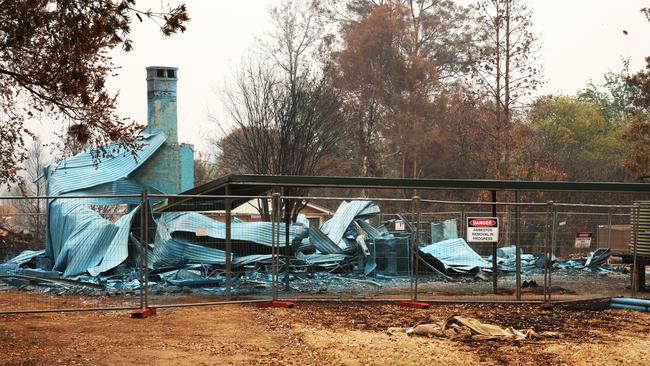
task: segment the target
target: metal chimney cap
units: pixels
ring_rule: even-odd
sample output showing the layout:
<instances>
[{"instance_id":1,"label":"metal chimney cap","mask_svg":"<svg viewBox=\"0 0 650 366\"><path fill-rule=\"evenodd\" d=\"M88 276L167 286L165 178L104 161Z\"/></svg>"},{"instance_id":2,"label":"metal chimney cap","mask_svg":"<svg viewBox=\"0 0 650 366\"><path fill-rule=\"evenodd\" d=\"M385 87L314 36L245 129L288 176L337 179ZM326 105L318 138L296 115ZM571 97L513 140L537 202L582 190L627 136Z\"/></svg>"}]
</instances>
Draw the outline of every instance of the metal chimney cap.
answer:
<instances>
[{"instance_id":1,"label":"metal chimney cap","mask_svg":"<svg viewBox=\"0 0 650 366\"><path fill-rule=\"evenodd\" d=\"M178 67L166 66L150 66L146 67L146 70L157 69L167 69L178 70Z\"/></svg>"},{"instance_id":2,"label":"metal chimney cap","mask_svg":"<svg viewBox=\"0 0 650 366\"><path fill-rule=\"evenodd\" d=\"M169 66L150 66L146 68L147 76L147 80L156 79L170 79L177 80L177 72L178 68Z\"/></svg>"}]
</instances>

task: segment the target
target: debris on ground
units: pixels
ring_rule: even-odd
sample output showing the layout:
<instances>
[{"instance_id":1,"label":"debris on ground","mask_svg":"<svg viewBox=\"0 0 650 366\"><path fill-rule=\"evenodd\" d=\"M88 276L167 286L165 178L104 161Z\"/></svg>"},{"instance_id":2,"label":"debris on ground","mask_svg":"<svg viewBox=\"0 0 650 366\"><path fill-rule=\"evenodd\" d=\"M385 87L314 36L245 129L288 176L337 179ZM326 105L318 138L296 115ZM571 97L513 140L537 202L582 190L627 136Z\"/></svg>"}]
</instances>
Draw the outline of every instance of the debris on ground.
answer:
<instances>
[{"instance_id":1,"label":"debris on ground","mask_svg":"<svg viewBox=\"0 0 650 366\"><path fill-rule=\"evenodd\" d=\"M0 289L17 289L63 294L111 295L136 294L140 287L146 286L155 294L191 293L209 295L223 295L225 291L225 223L196 212L166 212L154 217L155 235L152 242L146 248L148 276L146 285L142 283L137 269L145 249L140 243L138 230L131 225L138 211L138 205L115 222L110 222L84 204L65 201L52 206L50 216L60 214L64 222L57 236L58 249L54 249L52 238L45 250L28 250L0 265ZM277 257L278 282L288 290L309 294L328 293L335 294L397 292L410 288L411 254L416 228L402 216L396 215L405 226L404 230L389 231L394 219L373 225L380 213L379 207L370 200L342 201L331 218L318 227L310 224L302 213L288 228L280 222L274 230L273 223L236 220L231 224L232 252L232 294L243 295L270 292L273 285L274 261L271 255L273 245L278 245L281 255ZM475 283L490 282L493 270L490 257L480 256L474 247L458 236L457 220L431 222L431 237L421 237L417 246L421 283L445 291L446 283ZM608 249L599 249L584 257L561 259L552 257L551 270L575 277L579 270L606 276L616 270L607 264L612 252ZM497 248L497 270L502 277L514 276L516 257L516 245ZM529 277L543 273L545 256L528 254L520 252L522 275ZM539 287L534 279L525 277L521 288ZM282 236L277 244L274 239L278 228ZM290 256L284 255L288 243Z\"/></svg>"},{"instance_id":2,"label":"debris on ground","mask_svg":"<svg viewBox=\"0 0 650 366\"><path fill-rule=\"evenodd\" d=\"M484 323L474 318L452 315L441 323L435 323L419 324L413 327L403 328L388 328L389 334L394 334L403 333L410 336L443 337L454 339L470 339L477 340L500 339L519 340L557 337L561 334L557 332L537 332L531 328L519 330L512 327L503 327L492 324Z\"/></svg>"}]
</instances>

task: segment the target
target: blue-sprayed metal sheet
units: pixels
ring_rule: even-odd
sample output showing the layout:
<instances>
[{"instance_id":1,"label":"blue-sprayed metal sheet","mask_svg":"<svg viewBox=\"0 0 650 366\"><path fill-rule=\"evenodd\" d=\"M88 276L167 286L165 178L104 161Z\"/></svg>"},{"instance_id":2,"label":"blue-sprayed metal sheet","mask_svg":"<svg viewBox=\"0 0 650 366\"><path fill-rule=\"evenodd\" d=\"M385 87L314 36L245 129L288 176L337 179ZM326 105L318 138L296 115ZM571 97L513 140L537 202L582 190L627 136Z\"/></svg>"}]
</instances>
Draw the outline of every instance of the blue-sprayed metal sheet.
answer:
<instances>
[{"instance_id":1,"label":"blue-sprayed metal sheet","mask_svg":"<svg viewBox=\"0 0 650 366\"><path fill-rule=\"evenodd\" d=\"M248 265L264 261L269 261L272 259L272 255L249 255L245 256L241 256L233 258L233 266L238 267L245 266L243 265Z\"/></svg>"},{"instance_id":2,"label":"blue-sprayed metal sheet","mask_svg":"<svg viewBox=\"0 0 650 366\"><path fill-rule=\"evenodd\" d=\"M73 276L89 272L93 275L97 275L115 267L123 262L128 256L128 235L135 210L124 216L114 224L86 205L77 201L63 200L57 200L50 205L50 233L52 246L48 248L52 253L54 260L53 270L60 271L66 276Z\"/></svg>"},{"instance_id":3,"label":"blue-sprayed metal sheet","mask_svg":"<svg viewBox=\"0 0 650 366\"><path fill-rule=\"evenodd\" d=\"M169 226L169 222L173 222L173 220L166 219L164 214L157 222L156 231L153 248L148 256L148 267L153 269L165 267L177 267L189 264L203 263L204 264L225 264L225 255L224 251L217 249L173 239L171 235L173 231Z\"/></svg>"},{"instance_id":4,"label":"blue-sprayed metal sheet","mask_svg":"<svg viewBox=\"0 0 650 366\"><path fill-rule=\"evenodd\" d=\"M479 269L484 270L490 270L492 266L473 250L462 238L445 240L419 248L421 252L431 255L442 263L447 271L450 269L459 272L467 272Z\"/></svg>"},{"instance_id":5,"label":"blue-sprayed metal sheet","mask_svg":"<svg viewBox=\"0 0 650 366\"><path fill-rule=\"evenodd\" d=\"M93 276L96 276L109 270L124 262L128 257L128 240L132 222L135 215L139 210L141 206L138 206L128 214L120 218L115 224L118 229L110 244L103 255L99 265L87 269L88 273Z\"/></svg>"},{"instance_id":6,"label":"blue-sprayed metal sheet","mask_svg":"<svg viewBox=\"0 0 650 366\"><path fill-rule=\"evenodd\" d=\"M212 264L221 265L225 264L225 252L221 250L200 245L185 242L169 238L163 241L157 240L153 248L148 257L148 267L154 269L168 267L180 267L189 264ZM160 229L161 225L157 227Z\"/></svg>"},{"instance_id":7,"label":"blue-sprayed metal sheet","mask_svg":"<svg viewBox=\"0 0 650 366\"><path fill-rule=\"evenodd\" d=\"M316 253L314 254L304 255L299 258L305 260L309 264L317 264L336 263L340 263L352 257L344 254L320 254Z\"/></svg>"},{"instance_id":8,"label":"blue-sprayed metal sheet","mask_svg":"<svg viewBox=\"0 0 650 366\"><path fill-rule=\"evenodd\" d=\"M168 267L182 266L190 264L214 264L221 265L225 264L225 251L209 247L182 239L175 238L173 234L182 232L193 234L197 237L202 236L225 241L225 224L202 214L194 212L168 212L161 215L157 221L157 228L153 248L149 255L149 267L153 269ZM273 240L271 222L249 222L237 221L231 224L231 237L234 242L247 242L271 247ZM272 259L271 254L252 254L254 255L232 256L232 265L236 267ZM297 237L297 230L304 230L302 226L298 227L291 225L289 232L290 243ZM284 246L284 224L280 222L279 227L282 237L279 243L280 248ZM331 243L333 250L340 252L340 248ZM327 236L321 235L327 240Z\"/></svg>"},{"instance_id":9,"label":"blue-sprayed metal sheet","mask_svg":"<svg viewBox=\"0 0 650 366\"><path fill-rule=\"evenodd\" d=\"M338 246L345 251L348 247L344 239L344 235L351 223L356 219L361 219L371 217L380 213L379 207L370 201L354 201L348 202L344 201L340 205L334 215L321 226L321 231L326 235Z\"/></svg>"},{"instance_id":10,"label":"blue-sprayed metal sheet","mask_svg":"<svg viewBox=\"0 0 650 366\"><path fill-rule=\"evenodd\" d=\"M47 195L56 196L116 181L126 177L140 166L160 148L166 139L165 133L155 131L151 133L142 133L141 149L134 152L122 152L111 158L101 160L100 165L94 164L91 152L81 153L64 160L55 166L51 165L46 168L46 175L48 182L48 188ZM107 150L118 149L116 145L108 145Z\"/></svg>"},{"instance_id":11,"label":"blue-sprayed metal sheet","mask_svg":"<svg viewBox=\"0 0 650 366\"><path fill-rule=\"evenodd\" d=\"M113 236L117 231L116 226L101 220L101 216L85 205L99 205L136 204L140 203L140 198L78 198L79 196L102 195L134 195L142 192L143 187L136 182L128 178L130 174L141 166L162 146L166 139L165 134L159 131L145 132L141 133L141 149L134 152L122 152L110 158L101 160L99 164L94 164L91 152L83 152L46 168L47 194L51 196L66 196L66 198L53 199L48 202L46 237L46 255L56 268L65 268L66 275L88 269L83 266L97 260L91 267L97 266L102 259L101 253L91 252L87 247L101 241L104 248L110 245ZM109 145L106 149L117 150L117 145ZM91 255L92 258L83 259L80 255ZM74 237L74 241L67 243Z\"/></svg>"},{"instance_id":12,"label":"blue-sprayed metal sheet","mask_svg":"<svg viewBox=\"0 0 650 366\"><path fill-rule=\"evenodd\" d=\"M320 253L325 254L340 254L344 251L338 246L326 235L316 227L309 227L309 243L313 245Z\"/></svg>"},{"instance_id":13,"label":"blue-sprayed metal sheet","mask_svg":"<svg viewBox=\"0 0 650 366\"><path fill-rule=\"evenodd\" d=\"M176 232L185 232L195 234L200 231L202 235L221 240L225 240L225 224L195 212L171 212L162 214L157 221L157 227L153 250L149 257L149 268L159 268L173 266L182 266L188 264L225 264L225 251L208 247L176 238L171 235ZM272 235L271 222L240 222L232 224L232 241L243 241L268 246L272 245ZM234 266L241 266L259 261L271 259L271 255L255 255L241 256L232 258ZM296 237L295 228L290 227L290 240ZM284 234L284 225L280 224L280 230ZM284 246L284 240L280 240L280 246Z\"/></svg>"},{"instance_id":14,"label":"blue-sprayed metal sheet","mask_svg":"<svg viewBox=\"0 0 650 366\"><path fill-rule=\"evenodd\" d=\"M186 232L195 234L200 231L204 231L204 236L225 241L226 236L225 229L225 224L199 213L193 212L168 212L161 215L159 221L164 221L168 229L170 234L176 232ZM231 224L231 239L234 241L243 241L268 246L272 246L273 241L272 222L239 222ZM279 227L281 235L279 246L283 247L285 242L284 238L285 228L285 224L280 222ZM289 243L296 237L296 227L289 225Z\"/></svg>"},{"instance_id":15,"label":"blue-sprayed metal sheet","mask_svg":"<svg viewBox=\"0 0 650 366\"><path fill-rule=\"evenodd\" d=\"M392 238L392 234L386 233L385 233L374 227L364 220L358 219L360 220L355 220L355 221L359 226L367 235L369 239Z\"/></svg>"},{"instance_id":16,"label":"blue-sprayed metal sheet","mask_svg":"<svg viewBox=\"0 0 650 366\"><path fill-rule=\"evenodd\" d=\"M15 257L6 262L8 264L21 265L28 262L34 258L35 258L44 254L46 250L40 250L36 251L30 250L25 250Z\"/></svg>"}]
</instances>

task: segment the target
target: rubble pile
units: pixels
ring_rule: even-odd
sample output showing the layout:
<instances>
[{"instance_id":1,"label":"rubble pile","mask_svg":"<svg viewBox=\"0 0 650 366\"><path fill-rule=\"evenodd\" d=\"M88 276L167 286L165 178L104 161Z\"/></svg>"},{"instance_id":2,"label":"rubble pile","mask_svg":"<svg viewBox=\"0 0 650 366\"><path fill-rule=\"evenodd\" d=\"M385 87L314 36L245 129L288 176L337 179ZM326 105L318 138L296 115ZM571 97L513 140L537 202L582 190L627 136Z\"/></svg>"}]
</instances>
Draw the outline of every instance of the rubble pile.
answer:
<instances>
[{"instance_id":1,"label":"rubble pile","mask_svg":"<svg viewBox=\"0 0 650 366\"><path fill-rule=\"evenodd\" d=\"M406 229L402 231L389 230L390 220L373 227L369 221L380 214L379 206L370 201L343 201L331 218L318 227L312 226L304 215L298 215L298 219L287 228L284 223L234 221L231 225L233 278L233 292L241 295L271 292L273 273L272 246L278 245L281 254L277 259L279 283L287 289L300 293L369 293L409 287L411 268L411 244L415 238L414 227L404 219ZM39 251L26 251L0 265L0 288L17 288L30 291L92 295L136 294L141 286L138 270L144 250L131 223L138 207L113 223L78 205L61 204L59 208L68 221L57 235L68 239L62 242L57 256L53 256L51 246ZM208 295L221 295L225 292L226 232L225 223L195 212L165 212L153 218L156 225L153 242L146 246L147 286L153 295L192 293ZM463 238L458 238L456 220L431 224L431 237L417 244L421 275L435 281L450 281L473 282L485 280L482 274L493 271L491 257L483 258ZM612 252L600 248L587 257L562 260L552 259L552 270L583 270L608 273L607 260ZM514 245L497 249L497 271L507 274L515 271L516 250ZM520 253L523 274L543 273L544 256ZM284 256L287 243L290 256ZM274 239L278 228L281 235Z\"/></svg>"}]
</instances>

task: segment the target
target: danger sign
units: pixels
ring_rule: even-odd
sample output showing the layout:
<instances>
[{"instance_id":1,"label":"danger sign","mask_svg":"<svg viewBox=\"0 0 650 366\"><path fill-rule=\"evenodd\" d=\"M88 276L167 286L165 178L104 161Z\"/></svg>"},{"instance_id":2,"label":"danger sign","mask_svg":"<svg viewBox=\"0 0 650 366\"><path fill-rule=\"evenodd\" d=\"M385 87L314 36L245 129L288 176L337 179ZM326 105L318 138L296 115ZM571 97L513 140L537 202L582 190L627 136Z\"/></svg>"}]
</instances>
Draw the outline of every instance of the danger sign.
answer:
<instances>
[{"instance_id":1,"label":"danger sign","mask_svg":"<svg viewBox=\"0 0 650 366\"><path fill-rule=\"evenodd\" d=\"M592 236L593 238L593 233L589 232L580 232L576 234L575 243L575 248L588 248L591 246Z\"/></svg>"},{"instance_id":2,"label":"danger sign","mask_svg":"<svg viewBox=\"0 0 650 366\"><path fill-rule=\"evenodd\" d=\"M499 222L498 218L492 217L477 217L473 218L467 218L467 242L498 242L499 232Z\"/></svg>"}]
</instances>

